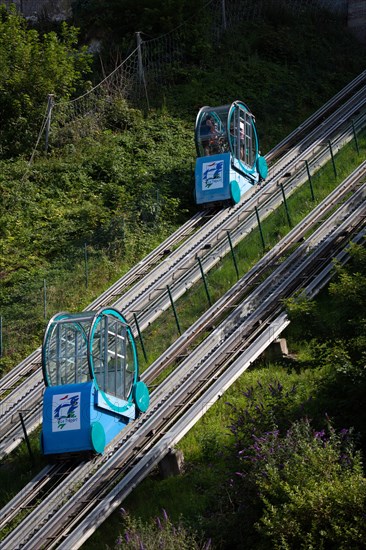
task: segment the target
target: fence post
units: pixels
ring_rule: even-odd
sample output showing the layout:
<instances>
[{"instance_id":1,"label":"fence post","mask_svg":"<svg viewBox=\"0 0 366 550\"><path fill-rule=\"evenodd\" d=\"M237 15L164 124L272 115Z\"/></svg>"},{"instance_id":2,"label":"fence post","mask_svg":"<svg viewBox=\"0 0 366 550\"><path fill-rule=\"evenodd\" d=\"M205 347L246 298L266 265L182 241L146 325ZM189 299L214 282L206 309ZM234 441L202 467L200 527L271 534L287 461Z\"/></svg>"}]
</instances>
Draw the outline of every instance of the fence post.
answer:
<instances>
[{"instance_id":1,"label":"fence post","mask_svg":"<svg viewBox=\"0 0 366 550\"><path fill-rule=\"evenodd\" d=\"M354 121L352 118L352 126L353 132L356 148L357 154L359 154L359 147L357 135L354 123Z\"/></svg>"},{"instance_id":2,"label":"fence post","mask_svg":"<svg viewBox=\"0 0 366 550\"><path fill-rule=\"evenodd\" d=\"M1 315L0 318L0 358L2 358L3 354L3 333L2 335L3 327L3 320Z\"/></svg>"},{"instance_id":3,"label":"fence post","mask_svg":"<svg viewBox=\"0 0 366 550\"><path fill-rule=\"evenodd\" d=\"M181 329L177 313L173 299L169 285L167 285L167 288L169 296L173 311L177 326L180 336L181 334Z\"/></svg>"},{"instance_id":4,"label":"fence post","mask_svg":"<svg viewBox=\"0 0 366 550\"><path fill-rule=\"evenodd\" d=\"M337 171L336 167L335 162L333 151L331 142L329 139L328 143L330 151L332 161L334 172L335 178L337 178Z\"/></svg>"},{"instance_id":5,"label":"fence post","mask_svg":"<svg viewBox=\"0 0 366 550\"><path fill-rule=\"evenodd\" d=\"M142 58L142 45L141 32L136 32L137 49L138 57L138 72L140 84L144 87L148 110L150 110L148 95L144 70Z\"/></svg>"},{"instance_id":6,"label":"fence post","mask_svg":"<svg viewBox=\"0 0 366 550\"><path fill-rule=\"evenodd\" d=\"M312 200L314 201L315 199L313 188L312 180L309 167L308 162L307 160L303 161L305 162L308 178L310 187Z\"/></svg>"},{"instance_id":7,"label":"fence post","mask_svg":"<svg viewBox=\"0 0 366 550\"><path fill-rule=\"evenodd\" d=\"M30 443L28 435L22 413L20 412L19 411L19 415L23 431L26 443L30 457L32 461L32 463L34 459Z\"/></svg>"},{"instance_id":8,"label":"fence post","mask_svg":"<svg viewBox=\"0 0 366 550\"><path fill-rule=\"evenodd\" d=\"M227 234L231 251L232 256L236 272L237 278L239 281L239 272L236 258L232 242L230 233L231 232L227 231Z\"/></svg>"},{"instance_id":9,"label":"fence post","mask_svg":"<svg viewBox=\"0 0 366 550\"><path fill-rule=\"evenodd\" d=\"M282 182L280 185L283 198L286 212L288 223L288 224L291 229L292 225L292 224L290 216L289 211L285 194L284 188Z\"/></svg>"},{"instance_id":10,"label":"fence post","mask_svg":"<svg viewBox=\"0 0 366 550\"><path fill-rule=\"evenodd\" d=\"M52 111L54 104L54 94L49 94L48 97L47 113L45 133L45 152L49 151L48 150L51 121L51 117Z\"/></svg>"},{"instance_id":11,"label":"fence post","mask_svg":"<svg viewBox=\"0 0 366 550\"><path fill-rule=\"evenodd\" d=\"M203 268L200 258L197 255L197 259L199 266L202 278L204 284L205 290L210 307L212 306L212 304L211 300L207 283Z\"/></svg>"},{"instance_id":12,"label":"fence post","mask_svg":"<svg viewBox=\"0 0 366 550\"><path fill-rule=\"evenodd\" d=\"M260 220L258 209L259 208L255 207L255 211L257 219L260 234L263 250L265 250L265 245L263 233Z\"/></svg>"},{"instance_id":13,"label":"fence post","mask_svg":"<svg viewBox=\"0 0 366 550\"><path fill-rule=\"evenodd\" d=\"M142 335L138 322L136 314L134 312L134 318L140 341L144 357L146 362L147 362L147 356L146 351L143 340Z\"/></svg>"}]
</instances>

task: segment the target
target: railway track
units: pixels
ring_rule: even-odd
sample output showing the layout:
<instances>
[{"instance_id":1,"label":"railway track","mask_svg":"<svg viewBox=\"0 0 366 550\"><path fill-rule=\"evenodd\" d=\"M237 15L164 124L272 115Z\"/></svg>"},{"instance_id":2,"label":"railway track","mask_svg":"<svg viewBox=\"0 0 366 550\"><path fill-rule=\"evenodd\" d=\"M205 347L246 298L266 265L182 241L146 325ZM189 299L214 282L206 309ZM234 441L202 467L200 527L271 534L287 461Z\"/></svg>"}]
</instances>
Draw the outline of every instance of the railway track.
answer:
<instances>
[{"instance_id":1,"label":"railway track","mask_svg":"<svg viewBox=\"0 0 366 550\"><path fill-rule=\"evenodd\" d=\"M235 246L257 224L253 208L261 209L261 217L269 215L282 201L282 195L277 183L282 182L288 196L308 178L304 160L311 161L320 165L330 159L330 151L323 145L328 139L339 140L339 148L353 136L349 128L349 119L364 108L366 100L365 77L363 72L355 84L355 93L351 94L352 86L346 87L347 101L335 110L335 105L340 102L341 93L335 102L331 101L331 116L324 121L324 109L320 110L321 124L311 134L294 146L270 168L270 178L263 188L253 191L252 196L234 208L222 210L207 219L204 211L198 214L179 231L161 245L156 253L152 253L85 309L97 309L105 305L112 305L123 311L127 318L137 314L142 331L170 306L170 299L165 288L170 284L173 300L177 299L202 277L196 258L201 258L204 271L208 272L229 250L228 231ZM40 367L41 353L39 349L19 365L20 373L12 372L0 382L0 386L8 391L16 386L1 402L0 413L1 422L0 433L0 458L16 447L23 437L19 414L21 412L29 433L41 422L41 401L43 390L43 383ZM361 125L364 121L361 115L357 123ZM311 127L314 127L316 117L312 117ZM18 386L16 382L25 377L24 381ZM342 131L346 123L348 130ZM209 248L211 254L205 254Z\"/></svg>"},{"instance_id":2,"label":"railway track","mask_svg":"<svg viewBox=\"0 0 366 550\"><path fill-rule=\"evenodd\" d=\"M283 300L316 280L335 255L340 254L353 234L358 234L364 229L366 209L365 163L297 227L277 245L277 257L280 262L277 266L271 262L271 254L261 262L270 266L270 271L266 279L259 285L249 285L243 299L243 280L236 285L236 306L207 338L189 354L152 394L150 410L128 427L108 449L106 455L78 465L45 498L2 543L3 549L28 548L76 548L100 521L131 491L137 481L143 478L168 450L166 436L172 429L176 440L178 436L174 424L189 414L192 404L211 390L214 381L228 375L232 366L240 361L239 357L254 344L281 314ZM29 494L24 490L22 494L28 507L31 500L39 499L39 492L29 487ZM216 312L218 320L227 313L227 306L224 300ZM21 511L23 506L18 495L16 502L8 504L8 510L16 508ZM299 244L299 237L318 227L307 239ZM187 425L179 429L179 434L187 430ZM334 212L334 206L340 203L339 208ZM352 188L354 193L346 199ZM82 486L75 493L75 486ZM81 529L79 521L84 517ZM247 359L248 365L253 356ZM188 425L194 420L190 417ZM71 537L67 536L72 528Z\"/></svg>"},{"instance_id":3,"label":"railway track","mask_svg":"<svg viewBox=\"0 0 366 550\"><path fill-rule=\"evenodd\" d=\"M269 163L280 154L287 152L292 145L308 135L319 125L319 121L328 119L337 109L339 105L343 103L348 99L353 97L357 91L362 90L366 82L366 71L364 71L348 84L312 115L278 144L267 155Z\"/></svg>"}]
</instances>

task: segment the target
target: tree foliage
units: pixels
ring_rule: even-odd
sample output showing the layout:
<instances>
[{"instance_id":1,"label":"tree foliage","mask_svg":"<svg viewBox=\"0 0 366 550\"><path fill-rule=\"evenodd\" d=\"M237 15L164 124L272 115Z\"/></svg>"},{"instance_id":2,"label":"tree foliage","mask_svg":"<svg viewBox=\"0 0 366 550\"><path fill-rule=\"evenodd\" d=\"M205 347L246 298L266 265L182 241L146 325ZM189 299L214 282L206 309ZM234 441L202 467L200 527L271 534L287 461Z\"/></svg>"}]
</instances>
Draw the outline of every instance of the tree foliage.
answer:
<instances>
[{"instance_id":1,"label":"tree foliage","mask_svg":"<svg viewBox=\"0 0 366 550\"><path fill-rule=\"evenodd\" d=\"M123 115L114 113L109 123L125 128L122 132L107 131L96 140L88 138L76 149L67 145L64 150L56 150L45 158L39 158L30 168L23 162L0 161L0 206L2 214L0 229L0 310L3 317L5 354L0 360L0 368L20 359L26 352L23 345L26 340L28 353L39 345L43 328L42 289L45 279L48 286L48 316L62 309L84 308L91 300L85 287L84 266L84 246L88 248L89 262L89 289L98 292L109 286L111 273L114 279L133 264L141 259L173 231L185 215L187 206L191 206L191 167L186 155L193 152L192 133L179 124L180 142L177 138L178 127L175 120L152 113L147 119L125 108ZM92 267L93 260L99 264L97 268Z\"/></svg>"},{"instance_id":2,"label":"tree foliage","mask_svg":"<svg viewBox=\"0 0 366 550\"><path fill-rule=\"evenodd\" d=\"M6 157L28 152L34 145L46 111L48 94L54 94L57 99L67 99L75 92L84 89L84 77L90 69L91 58L86 52L85 46L79 50L77 46L78 32L75 28L62 23L59 34L53 31L41 36L37 30L28 28L26 20L16 12L14 6L6 8L3 4L0 8L0 117L1 121L0 134L0 157Z\"/></svg>"}]
</instances>

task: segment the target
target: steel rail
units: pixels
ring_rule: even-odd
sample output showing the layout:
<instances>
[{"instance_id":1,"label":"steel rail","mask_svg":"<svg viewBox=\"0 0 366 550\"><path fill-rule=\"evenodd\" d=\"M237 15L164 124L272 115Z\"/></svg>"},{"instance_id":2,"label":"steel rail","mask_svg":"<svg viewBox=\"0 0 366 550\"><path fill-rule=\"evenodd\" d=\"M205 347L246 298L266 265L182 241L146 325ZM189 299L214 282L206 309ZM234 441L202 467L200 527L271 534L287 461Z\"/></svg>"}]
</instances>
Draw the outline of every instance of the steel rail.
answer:
<instances>
[{"instance_id":1,"label":"steel rail","mask_svg":"<svg viewBox=\"0 0 366 550\"><path fill-rule=\"evenodd\" d=\"M9 502L0 510L0 529L1 529L8 525L17 514L34 500L41 492L45 490L46 486L68 466L63 463L60 463L55 465L51 464L47 465Z\"/></svg>"},{"instance_id":2,"label":"steel rail","mask_svg":"<svg viewBox=\"0 0 366 550\"><path fill-rule=\"evenodd\" d=\"M184 385L180 385L179 389L175 389L174 394L174 401L179 404L174 405L178 408L180 402L183 401L184 396L187 394L187 389ZM205 387L209 382L210 378L212 378L212 371L210 377L207 372L202 373L201 371L199 377L195 376L194 381L195 385L199 384L201 381ZM212 353L205 359L210 365L218 359L213 357ZM233 342L237 342L237 328L234 333L230 336L228 340L232 340ZM62 513L69 519L70 517L70 506L66 505L67 513L66 510ZM47 529L41 534L41 540L44 541L47 536ZM46 547L53 548L56 541L54 540L54 534L52 534L52 540L53 542ZM87 508L91 509L96 502L95 500L88 503ZM178 414L178 412L173 415L178 418L182 413L181 407ZM189 406L191 399L190 397L186 403L185 407ZM169 415L170 423L172 423L172 416L171 411ZM221 357L228 354L227 348L224 354L221 353ZM169 410L172 411L172 406L169 402ZM321 254L323 258L324 252L324 245ZM224 358L224 363L226 363L230 360ZM63 547L67 547L71 548L68 543ZM202 383L199 392L202 393ZM98 494L98 501L102 497ZM57 538L57 544L61 541ZM33 548L35 546L29 546L29 548ZM230 359L232 361L233 354ZM143 472L146 468L142 468ZM139 467L139 468L141 472L141 467ZM69 525L67 529L69 531ZM48 528L48 534L50 531ZM165 426L164 430L167 428ZM102 477L105 479L105 476ZM115 479L112 480L115 482ZM328 248L330 247L326 245ZM364 207L363 212L364 214Z\"/></svg>"},{"instance_id":3,"label":"steel rail","mask_svg":"<svg viewBox=\"0 0 366 550\"><path fill-rule=\"evenodd\" d=\"M171 236L145 258L135 266L124 276L98 298L87 307L89 308L100 307L106 304L105 299L109 300L110 295L114 293L120 293L124 287L131 284L138 278L147 272L147 268L157 262L173 244L180 240L182 234L190 233L195 225L200 223L205 212L199 212L181 228ZM272 159L278 156L279 149L281 149L284 142L293 142L294 136L300 136L305 129L308 129L312 126L335 106L345 99L349 93L353 93L365 79L366 71L364 71L350 83L333 97L331 100L315 113L269 153L268 158ZM17 375L15 371L19 368L19 375L21 376L29 363L33 363L36 358L39 365L38 356L40 350L38 348L34 353L12 370L13 372L6 375L1 379L0 395L12 387L16 380Z\"/></svg>"},{"instance_id":4,"label":"steel rail","mask_svg":"<svg viewBox=\"0 0 366 550\"><path fill-rule=\"evenodd\" d=\"M111 296L117 296L122 293L125 289L146 275L152 267L156 265L163 258L170 253L172 248L181 242L189 236L208 218L215 214L215 210L211 213L203 210L197 213L180 227L144 258L134 266L95 300L88 305L85 310L93 310L110 304ZM30 369L30 365L34 368L38 368L41 363L40 355L42 349L39 347L25 359L0 379L0 396L12 389L15 384L25 375L29 373Z\"/></svg>"},{"instance_id":5,"label":"steel rail","mask_svg":"<svg viewBox=\"0 0 366 550\"><path fill-rule=\"evenodd\" d=\"M176 357L188 353L189 346L192 346L197 338L210 327L217 323L225 310L230 311L249 290L255 284L270 270L274 269L285 254L293 247L298 245L304 237L313 227L321 222L346 196L350 192L359 186L361 181L366 178L366 161L365 161L312 211L303 219L302 223L296 226L269 251L231 288L189 328L157 359L148 367L143 376L146 383L151 384L157 376L176 361Z\"/></svg>"},{"instance_id":6,"label":"steel rail","mask_svg":"<svg viewBox=\"0 0 366 550\"><path fill-rule=\"evenodd\" d=\"M173 274L169 272L157 279L155 287L150 288L149 294L141 294L133 304L126 302L124 296L113 305L124 311L128 311L132 306L139 317L139 326L143 330L159 317L161 313L170 307L170 296L176 301L190 288L202 278L201 267L206 274L226 255L230 252L231 246L235 246L258 225L257 216L258 212L262 222L283 203L283 190L288 197L307 181L308 177L304 162L298 171L283 184L282 189L273 181L268 184L265 193L259 193L246 201L245 207L238 210L234 219L228 220L222 228L206 237L190 253L190 258L184 257L175 267ZM323 165L332 157L328 146L317 153L313 158L313 162ZM352 130L341 134L334 142L333 149L338 150L352 138ZM301 161L310 155L307 148L300 156ZM231 242L227 240L226 232L230 233ZM170 288L170 295L166 291L168 284ZM197 258L200 258L200 265L197 264ZM205 254L201 251L210 250Z\"/></svg>"},{"instance_id":7,"label":"steel rail","mask_svg":"<svg viewBox=\"0 0 366 550\"><path fill-rule=\"evenodd\" d=\"M280 157L280 161L269 167L269 171L270 179L285 179L291 174L292 170L299 167L296 162L294 164L294 159L297 158L299 162L304 162L302 155L303 152L311 147L313 155L326 144L324 140L331 141L335 136L336 132L345 127L350 127L350 122L355 115L359 116L360 111L364 110L366 99L366 85L352 97L345 102L335 113L331 114L329 118L321 122L315 129L296 145L286 153Z\"/></svg>"},{"instance_id":8,"label":"steel rail","mask_svg":"<svg viewBox=\"0 0 366 550\"><path fill-rule=\"evenodd\" d=\"M263 189L267 190L280 179L284 177L289 161L294 162L294 155L298 164L300 163L305 178L305 168L304 161L314 156L314 143L317 150L324 147L323 140L328 140L340 126L340 122L346 121L366 103L366 85L357 94L345 103L337 113L331 115L330 119L322 123L320 136L318 128L311 133L312 144L305 146L304 140L285 157L280 159L275 165L276 173L270 177L264 188L255 193L255 189L250 197L232 209L223 211L213 220L212 227L204 226L208 231L202 232L200 242L196 238L185 244L187 252L181 250L177 260L170 258L166 260L166 271L161 264L156 270L154 275L155 281L149 280L147 286L145 281L141 281L141 290L139 294L132 292L132 298L128 292L115 302L115 306L125 311L129 309L137 313L141 311L151 299L153 293L157 294L166 293L166 284L173 281L178 271L188 271L187 254L191 256L189 265L193 264L195 255L199 253L200 246L204 250L216 232L217 227L228 224L230 219L235 219L242 212L246 213L250 205L260 201L263 194ZM328 149L323 154L324 163L332 155ZM352 139L353 134L351 129L343 142ZM165 300L165 309L168 307L169 301ZM305 139L310 143L310 136Z\"/></svg>"},{"instance_id":9,"label":"steel rail","mask_svg":"<svg viewBox=\"0 0 366 550\"><path fill-rule=\"evenodd\" d=\"M126 289L148 275L151 270L168 255L172 253L172 249L182 243L204 224L216 214L218 209L211 211L203 210L195 214L162 243L134 266L113 285L109 288L95 300L84 309L91 310L98 309L106 305L110 305L110 301L112 296L116 297L126 291Z\"/></svg>"},{"instance_id":10,"label":"steel rail","mask_svg":"<svg viewBox=\"0 0 366 550\"><path fill-rule=\"evenodd\" d=\"M277 147L269 151L266 157L269 162L278 155L278 152L285 150L302 136L311 132L320 119L328 117L350 94L354 94L359 87L366 82L366 69L356 77L335 95L319 109L315 112L284 139L275 146Z\"/></svg>"}]
</instances>

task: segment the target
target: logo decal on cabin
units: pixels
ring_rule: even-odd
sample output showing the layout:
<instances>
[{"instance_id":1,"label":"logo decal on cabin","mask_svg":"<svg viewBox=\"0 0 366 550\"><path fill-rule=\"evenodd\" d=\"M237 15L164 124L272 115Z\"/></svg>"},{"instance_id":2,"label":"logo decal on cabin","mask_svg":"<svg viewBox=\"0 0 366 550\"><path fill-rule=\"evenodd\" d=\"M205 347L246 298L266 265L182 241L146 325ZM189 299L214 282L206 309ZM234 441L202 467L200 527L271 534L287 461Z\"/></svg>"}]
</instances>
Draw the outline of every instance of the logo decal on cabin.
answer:
<instances>
[{"instance_id":1,"label":"logo decal on cabin","mask_svg":"<svg viewBox=\"0 0 366 550\"><path fill-rule=\"evenodd\" d=\"M214 189L223 188L224 184L223 171L224 162L222 160L218 161L214 161L207 163L204 162L202 165L202 189L205 190L210 189L210 190Z\"/></svg>"},{"instance_id":2,"label":"logo decal on cabin","mask_svg":"<svg viewBox=\"0 0 366 550\"><path fill-rule=\"evenodd\" d=\"M54 395L52 399L52 431L63 431L80 429L80 391L75 393L67 393Z\"/></svg>"}]
</instances>

